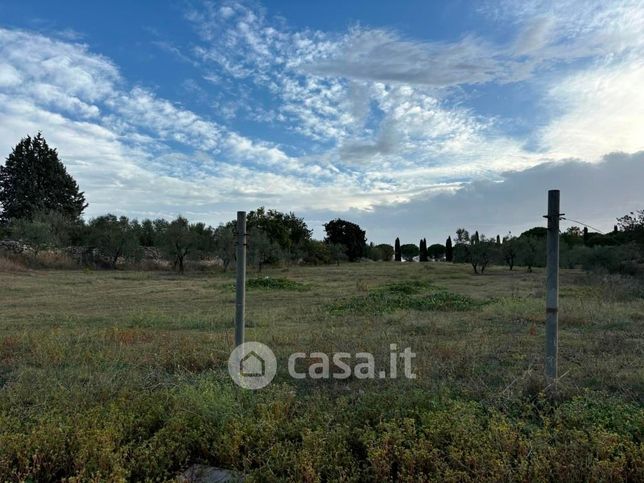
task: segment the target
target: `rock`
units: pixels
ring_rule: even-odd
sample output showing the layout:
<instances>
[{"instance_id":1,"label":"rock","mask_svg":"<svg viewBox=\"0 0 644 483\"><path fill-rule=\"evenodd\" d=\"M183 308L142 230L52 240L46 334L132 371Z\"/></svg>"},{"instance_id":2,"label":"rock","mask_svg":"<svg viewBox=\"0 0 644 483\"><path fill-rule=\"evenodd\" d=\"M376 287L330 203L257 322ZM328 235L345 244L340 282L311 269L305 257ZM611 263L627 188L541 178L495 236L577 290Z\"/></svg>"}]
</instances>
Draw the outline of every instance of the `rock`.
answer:
<instances>
[{"instance_id":1,"label":"rock","mask_svg":"<svg viewBox=\"0 0 644 483\"><path fill-rule=\"evenodd\" d=\"M0 250L6 252L16 254L26 253L30 253L33 251L31 247L24 243L20 241L4 239L0 241Z\"/></svg>"},{"instance_id":2,"label":"rock","mask_svg":"<svg viewBox=\"0 0 644 483\"><path fill-rule=\"evenodd\" d=\"M193 465L178 476L178 481L184 483L218 483L243 482L244 478L240 475L230 470L223 469L204 465Z\"/></svg>"}]
</instances>

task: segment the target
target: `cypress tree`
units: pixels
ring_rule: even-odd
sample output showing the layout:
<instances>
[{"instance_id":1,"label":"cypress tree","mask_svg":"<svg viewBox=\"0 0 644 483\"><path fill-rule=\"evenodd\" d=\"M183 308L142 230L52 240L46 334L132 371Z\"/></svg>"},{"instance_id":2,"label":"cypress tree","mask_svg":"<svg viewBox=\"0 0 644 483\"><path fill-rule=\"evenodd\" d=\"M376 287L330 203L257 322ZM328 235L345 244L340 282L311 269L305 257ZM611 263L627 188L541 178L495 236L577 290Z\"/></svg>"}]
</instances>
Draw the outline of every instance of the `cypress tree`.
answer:
<instances>
[{"instance_id":1,"label":"cypress tree","mask_svg":"<svg viewBox=\"0 0 644 483\"><path fill-rule=\"evenodd\" d=\"M395 261L398 262L402 261L401 247L399 238L397 237L395 241L394 252Z\"/></svg>"},{"instance_id":2,"label":"cypress tree","mask_svg":"<svg viewBox=\"0 0 644 483\"><path fill-rule=\"evenodd\" d=\"M420 250L419 255L419 261L422 262L427 262L428 260L428 253L426 239L421 239L420 242L419 246Z\"/></svg>"},{"instance_id":3,"label":"cypress tree","mask_svg":"<svg viewBox=\"0 0 644 483\"><path fill-rule=\"evenodd\" d=\"M446 240L445 249L445 257L447 262L452 262L453 260L453 247L452 243L451 236L448 236L448 239Z\"/></svg>"}]
</instances>

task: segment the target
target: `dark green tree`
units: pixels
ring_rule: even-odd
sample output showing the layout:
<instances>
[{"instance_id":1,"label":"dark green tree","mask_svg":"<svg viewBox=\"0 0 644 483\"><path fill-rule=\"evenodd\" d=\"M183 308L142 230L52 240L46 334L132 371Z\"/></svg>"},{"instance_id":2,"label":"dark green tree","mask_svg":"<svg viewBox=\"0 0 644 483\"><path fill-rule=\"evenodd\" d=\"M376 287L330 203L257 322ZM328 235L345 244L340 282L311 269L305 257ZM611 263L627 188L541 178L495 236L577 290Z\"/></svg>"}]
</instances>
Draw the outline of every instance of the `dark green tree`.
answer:
<instances>
[{"instance_id":1,"label":"dark green tree","mask_svg":"<svg viewBox=\"0 0 644 483\"><path fill-rule=\"evenodd\" d=\"M394 249L394 253L395 261L398 262L402 261L401 247L399 238L397 237L395 241Z\"/></svg>"},{"instance_id":2,"label":"dark green tree","mask_svg":"<svg viewBox=\"0 0 644 483\"><path fill-rule=\"evenodd\" d=\"M380 244L376 245L375 249L379 250L379 251L381 255L381 260L386 261L391 261L394 255L394 247L388 244Z\"/></svg>"},{"instance_id":3,"label":"dark green tree","mask_svg":"<svg viewBox=\"0 0 644 483\"><path fill-rule=\"evenodd\" d=\"M418 246L414 244L403 244L401 247L401 252L402 256L405 260L405 261L409 262L413 261L414 257L418 256L420 251Z\"/></svg>"},{"instance_id":4,"label":"dark green tree","mask_svg":"<svg viewBox=\"0 0 644 483\"><path fill-rule=\"evenodd\" d=\"M523 237L541 238L545 239L547 236L547 228L545 227L534 227L522 233L521 232L520 238Z\"/></svg>"},{"instance_id":5,"label":"dark green tree","mask_svg":"<svg viewBox=\"0 0 644 483\"><path fill-rule=\"evenodd\" d=\"M644 210L638 210L637 212L632 212L617 219L619 228L619 233L624 235L625 241L632 241L641 245L644 245Z\"/></svg>"},{"instance_id":6,"label":"dark green tree","mask_svg":"<svg viewBox=\"0 0 644 483\"><path fill-rule=\"evenodd\" d=\"M366 244L366 232L361 229L359 225L338 218L329 222L324 225L326 233L325 242L331 244L340 244L346 247L346 254L349 261L355 261L364 255Z\"/></svg>"},{"instance_id":7,"label":"dark green tree","mask_svg":"<svg viewBox=\"0 0 644 483\"><path fill-rule=\"evenodd\" d=\"M155 240L155 227L153 222L149 219L145 219L136 227L137 235L138 236L140 245L144 247L150 247L154 246Z\"/></svg>"},{"instance_id":8,"label":"dark green tree","mask_svg":"<svg viewBox=\"0 0 644 483\"><path fill-rule=\"evenodd\" d=\"M453 260L454 253L453 252L453 248L451 236L448 236L448 239L446 240L445 249L445 257L447 262L452 262Z\"/></svg>"},{"instance_id":9,"label":"dark green tree","mask_svg":"<svg viewBox=\"0 0 644 483\"><path fill-rule=\"evenodd\" d=\"M433 244L427 248L428 256L430 258L436 260L441 260L446 254L446 246L445 246L441 244Z\"/></svg>"},{"instance_id":10,"label":"dark green tree","mask_svg":"<svg viewBox=\"0 0 644 483\"><path fill-rule=\"evenodd\" d=\"M427 262L428 260L428 253L426 239L422 239L420 240L419 251L419 261L422 262Z\"/></svg>"},{"instance_id":11,"label":"dark green tree","mask_svg":"<svg viewBox=\"0 0 644 483\"><path fill-rule=\"evenodd\" d=\"M68 174L55 149L50 148L39 132L34 138L27 136L18 143L6 160L5 165L0 167L0 204L2 208L0 215L0 221L5 222L15 219L32 219L35 212L56 211L73 220L77 220L87 206L84 196L75 180Z\"/></svg>"},{"instance_id":12,"label":"dark green tree","mask_svg":"<svg viewBox=\"0 0 644 483\"><path fill-rule=\"evenodd\" d=\"M331 258L339 267L340 262L348 259L347 252L347 247L344 245L335 243L327 244Z\"/></svg>"}]
</instances>

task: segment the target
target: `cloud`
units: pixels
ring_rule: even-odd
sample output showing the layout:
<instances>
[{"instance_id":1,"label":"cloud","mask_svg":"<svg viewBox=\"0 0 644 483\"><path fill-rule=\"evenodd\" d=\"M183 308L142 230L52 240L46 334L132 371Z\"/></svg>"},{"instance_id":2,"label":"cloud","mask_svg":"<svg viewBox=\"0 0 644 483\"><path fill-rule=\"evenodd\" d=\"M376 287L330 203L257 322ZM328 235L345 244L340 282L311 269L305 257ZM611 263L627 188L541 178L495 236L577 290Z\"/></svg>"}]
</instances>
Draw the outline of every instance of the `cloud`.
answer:
<instances>
[{"instance_id":1,"label":"cloud","mask_svg":"<svg viewBox=\"0 0 644 483\"><path fill-rule=\"evenodd\" d=\"M509 231L517 235L534 226L545 226L543 216L547 207L547 190L552 189L561 189L561 208L570 218L586 222L606 231L611 231L617 217L644 207L644 193L641 189L641 181L644 177L644 151L632 154L615 153L604 156L600 163L591 163L575 160L547 163L522 171L504 173L498 181L475 181L456 190L452 190L430 196L420 196L409 202L387 207L379 207L368 213L353 211L345 216L366 228L368 238L376 242L392 243L395 236L401 236L401 241L416 242L422 237L441 243L459 227L476 230L489 236L504 235ZM332 213L311 213L309 218L318 219L328 217ZM572 222L564 221L563 226L571 226Z\"/></svg>"},{"instance_id":2,"label":"cloud","mask_svg":"<svg viewBox=\"0 0 644 483\"><path fill-rule=\"evenodd\" d=\"M552 16L543 16L535 19L522 31L514 42L513 53L518 56L526 55L542 49L550 42L552 29L554 25L554 20Z\"/></svg>"},{"instance_id":3,"label":"cloud","mask_svg":"<svg viewBox=\"0 0 644 483\"><path fill-rule=\"evenodd\" d=\"M303 71L325 76L335 76L390 83L417 84L435 87L446 87L465 83L472 84L490 81L502 67L502 63L489 53L493 50L483 39L470 36L456 42L416 42L403 40L394 32L377 29L363 29L355 28L323 56L300 66Z\"/></svg>"},{"instance_id":4,"label":"cloud","mask_svg":"<svg viewBox=\"0 0 644 483\"><path fill-rule=\"evenodd\" d=\"M553 85L548 92L548 100L560 108L561 114L553 119L540 133L543 146L556 158L569 157L578 157L584 159L597 160L605 153L619 150L633 152L644 149L644 128L642 116L644 112L644 92L641 88L644 83L644 63L638 57L624 62L597 66L565 76Z\"/></svg>"},{"instance_id":5,"label":"cloud","mask_svg":"<svg viewBox=\"0 0 644 483\"><path fill-rule=\"evenodd\" d=\"M136 216L172 216L178 212L212 223L228 219L237 208L251 209L263 204L319 219L340 215L364 220L373 236L386 240L386 229L412 234L418 219L441 234L464 213L485 221L503 212L502 195L508 197L511 212L521 213L514 226L531 213L510 189L526 180L547 184L537 176L551 161L572 158L621 166L618 158L605 158L610 151L642 151L644 99L637 89L643 83L642 38L636 26L644 10L629 2L595 3L588 10L564 1L551 4L512 1L499 12L485 11L503 34L493 39L482 32L462 32L458 40L441 42L410 38L392 29L357 26L340 33L291 28L284 20L270 16L262 6L233 2L193 4L186 15L196 34L192 40L180 44L159 37L154 45L190 65L191 78L182 85L198 96L203 107L192 110L126 78L115 63L84 44L27 31L0 29L0 144L6 152L24 135L42 129L49 142L57 147L90 199L90 215L116 210ZM534 101L538 123L529 112L512 113L514 100L505 93L511 83ZM504 109L483 109L475 102L481 91ZM613 177L603 192L616 194L622 187ZM579 172L594 172L592 165L566 162ZM529 132L521 134L506 127L523 121ZM543 185L533 199L530 211L542 201ZM495 224L491 232L504 227L505 219ZM531 197L527 184L518 190Z\"/></svg>"}]
</instances>

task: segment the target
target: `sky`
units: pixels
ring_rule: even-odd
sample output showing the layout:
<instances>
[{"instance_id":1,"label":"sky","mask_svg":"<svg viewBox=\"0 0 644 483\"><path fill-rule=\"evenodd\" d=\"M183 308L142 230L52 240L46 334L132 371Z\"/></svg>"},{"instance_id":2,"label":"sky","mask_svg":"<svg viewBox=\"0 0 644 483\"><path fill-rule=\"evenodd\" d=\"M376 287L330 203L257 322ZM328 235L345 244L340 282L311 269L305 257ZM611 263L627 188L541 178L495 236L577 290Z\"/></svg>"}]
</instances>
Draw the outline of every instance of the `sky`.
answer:
<instances>
[{"instance_id":1,"label":"sky","mask_svg":"<svg viewBox=\"0 0 644 483\"><path fill-rule=\"evenodd\" d=\"M460 226L496 237L544 224L547 189L561 189L562 212L606 232L612 228L616 217L644 207L644 1L629 0L597 1L378 1L179 1L43 2L2 0L0 4L0 156L2 162L21 138L41 131L86 193L88 218L109 212L139 218L171 218L179 214L215 225L235 218L236 211L265 207L294 212L305 219L319 239L325 222L338 216L362 225L370 241L391 243L397 235L404 242L442 242Z\"/></svg>"}]
</instances>

